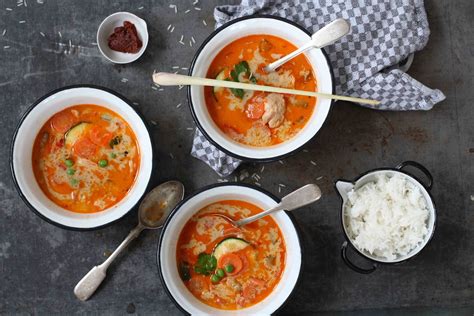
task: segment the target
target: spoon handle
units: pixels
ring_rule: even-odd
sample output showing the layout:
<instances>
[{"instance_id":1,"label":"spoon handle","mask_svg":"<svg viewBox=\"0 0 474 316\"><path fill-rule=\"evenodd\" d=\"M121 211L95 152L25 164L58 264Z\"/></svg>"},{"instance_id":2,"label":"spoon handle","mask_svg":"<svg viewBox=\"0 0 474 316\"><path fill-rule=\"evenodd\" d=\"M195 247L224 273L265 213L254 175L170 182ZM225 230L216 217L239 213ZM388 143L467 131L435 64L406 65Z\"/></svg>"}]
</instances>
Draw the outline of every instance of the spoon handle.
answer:
<instances>
[{"instance_id":1,"label":"spoon handle","mask_svg":"<svg viewBox=\"0 0 474 316\"><path fill-rule=\"evenodd\" d=\"M345 19L339 18L326 25L315 33L313 34L312 39L313 46L317 48L321 48L333 43L350 32L350 25Z\"/></svg>"},{"instance_id":2,"label":"spoon handle","mask_svg":"<svg viewBox=\"0 0 474 316\"><path fill-rule=\"evenodd\" d=\"M320 199L321 195L321 191L319 187L315 184L308 184L294 191L282 198L282 200L279 204L272 208L265 211L244 219L235 222L235 225L238 227L242 226L266 216L274 212L282 210L291 211L298 208L305 206L314 202Z\"/></svg>"},{"instance_id":3,"label":"spoon handle","mask_svg":"<svg viewBox=\"0 0 474 316\"><path fill-rule=\"evenodd\" d=\"M144 228L140 223L139 225L132 230L124 240L116 249L101 265L95 266L78 282L74 289L74 293L77 298L82 301L86 301L97 289L105 278L107 269L110 265L121 252L127 247L129 243L137 237Z\"/></svg>"},{"instance_id":4,"label":"spoon handle","mask_svg":"<svg viewBox=\"0 0 474 316\"><path fill-rule=\"evenodd\" d=\"M278 68L282 65L309 49L313 47L313 44L314 43L310 42L301 47L296 50L285 56L266 66L264 69L267 73L271 72Z\"/></svg>"},{"instance_id":5,"label":"spoon handle","mask_svg":"<svg viewBox=\"0 0 474 316\"><path fill-rule=\"evenodd\" d=\"M322 48L333 43L339 39L347 34L350 30L350 26L348 22L344 19L340 18L333 21L317 31L312 36L311 41L298 49L276 61L266 66L264 70L268 73L273 71L290 60L307 50L311 48Z\"/></svg>"}]
</instances>

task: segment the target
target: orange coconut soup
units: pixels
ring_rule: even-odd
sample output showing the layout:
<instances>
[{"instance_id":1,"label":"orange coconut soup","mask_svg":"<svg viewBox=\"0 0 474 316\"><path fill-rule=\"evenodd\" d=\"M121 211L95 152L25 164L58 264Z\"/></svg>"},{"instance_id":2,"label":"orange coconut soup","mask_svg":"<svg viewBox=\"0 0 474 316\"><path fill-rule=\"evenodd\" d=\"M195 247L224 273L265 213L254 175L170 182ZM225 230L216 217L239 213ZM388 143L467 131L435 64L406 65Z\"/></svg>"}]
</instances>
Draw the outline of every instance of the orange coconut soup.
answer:
<instances>
[{"instance_id":1,"label":"orange coconut soup","mask_svg":"<svg viewBox=\"0 0 474 316\"><path fill-rule=\"evenodd\" d=\"M290 95L234 89L206 87L205 92L205 99L209 113L216 124L223 132L235 141L246 145L262 147L278 144L292 138L303 128L310 118L315 108L316 99L312 97ZM269 35L254 35L241 38L229 44L220 51L211 64L207 74L208 78L295 89L313 91L317 91L317 83L311 65L304 55L300 55L269 74L264 71L263 67L297 49L293 44L281 38Z\"/></svg>"},{"instance_id":2,"label":"orange coconut soup","mask_svg":"<svg viewBox=\"0 0 474 316\"><path fill-rule=\"evenodd\" d=\"M82 104L69 107L54 115L43 125L34 142L32 160L35 177L40 187L47 197L59 206L71 211L81 213L89 213L101 211L112 206L122 200L134 183L139 168L140 156L137 139L129 125L117 114L101 106L89 104Z\"/></svg>"},{"instance_id":3,"label":"orange coconut soup","mask_svg":"<svg viewBox=\"0 0 474 316\"><path fill-rule=\"evenodd\" d=\"M187 222L179 236L176 253L179 272L183 281L190 292L198 299L206 304L219 309L234 310L249 307L265 299L278 284L285 266L286 251L285 244L281 231L274 220L269 216L240 228L235 228L225 219L217 215L223 214L233 219L240 219L263 211L259 207L243 201L231 200L226 200L209 205L200 210Z\"/></svg>"}]
</instances>

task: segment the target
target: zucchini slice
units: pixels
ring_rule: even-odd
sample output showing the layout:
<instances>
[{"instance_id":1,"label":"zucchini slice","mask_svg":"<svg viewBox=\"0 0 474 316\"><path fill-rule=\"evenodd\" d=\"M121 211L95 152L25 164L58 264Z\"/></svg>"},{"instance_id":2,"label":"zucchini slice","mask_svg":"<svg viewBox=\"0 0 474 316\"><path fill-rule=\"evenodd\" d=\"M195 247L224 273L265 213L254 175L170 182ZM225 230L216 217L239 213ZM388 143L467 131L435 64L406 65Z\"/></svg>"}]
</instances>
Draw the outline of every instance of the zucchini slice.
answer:
<instances>
[{"instance_id":1,"label":"zucchini slice","mask_svg":"<svg viewBox=\"0 0 474 316\"><path fill-rule=\"evenodd\" d=\"M240 238L230 237L223 240L216 245L214 249L213 254L216 258L218 261L222 255L229 253L238 251L250 246L250 243Z\"/></svg>"},{"instance_id":2,"label":"zucchini slice","mask_svg":"<svg viewBox=\"0 0 474 316\"><path fill-rule=\"evenodd\" d=\"M218 80L225 80L226 78L225 74L227 70L227 68L224 68L218 73L215 79ZM215 97L216 93L217 93L221 92L224 88L222 87L213 87L213 92Z\"/></svg>"},{"instance_id":3,"label":"zucchini slice","mask_svg":"<svg viewBox=\"0 0 474 316\"><path fill-rule=\"evenodd\" d=\"M65 134L65 145L68 147L72 147L77 140L81 137L91 124L86 122L82 122L78 124L69 129Z\"/></svg>"}]
</instances>

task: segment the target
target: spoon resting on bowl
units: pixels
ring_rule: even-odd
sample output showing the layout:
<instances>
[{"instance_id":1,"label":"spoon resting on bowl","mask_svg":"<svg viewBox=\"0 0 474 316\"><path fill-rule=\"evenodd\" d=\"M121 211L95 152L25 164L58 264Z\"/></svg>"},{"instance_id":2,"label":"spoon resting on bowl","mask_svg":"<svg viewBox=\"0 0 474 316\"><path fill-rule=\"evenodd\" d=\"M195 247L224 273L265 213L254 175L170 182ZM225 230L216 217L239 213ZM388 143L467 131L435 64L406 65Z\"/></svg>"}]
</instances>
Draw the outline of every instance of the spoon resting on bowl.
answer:
<instances>
[{"instance_id":1,"label":"spoon resting on bowl","mask_svg":"<svg viewBox=\"0 0 474 316\"><path fill-rule=\"evenodd\" d=\"M275 212L284 210L287 211L291 211L302 207L315 202L321 198L322 194L320 188L315 184L308 184L294 191L283 197L280 203L273 207L264 211L249 217L242 219L238 220L234 220L227 216L219 213L212 213L204 214L201 216L217 216L223 218L235 227L239 228Z\"/></svg>"},{"instance_id":2,"label":"spoon resting on bowl","mask_svg":"<svg viewBox=\"0 0 474 316\"><path fill-rule=\"evenodd\" d=\"M308 50L312 48L322 48L333 43L350 32L350 24L344 19L340 18L335 20L322 28L313 34L311 38L311 41L301 47L293 52L268 65L263 68L265 72L269 73L273 71L285 63Z\"/></svg>"},{"instance_id":3,"label":"spoon resting on bowl","mask_svg":"<svg viewBox=\"0 0 474 316\"><path fill-rule=\"evenodd\" d=\"M115 259L128 245L134 239L145 229L157 229L162 227L169 214L174 208L184 197L184 187L182 183L178 181L168 181L156 187L148 193L142 201L139 207L138 216L139 223L129 234L125 239L109 257L101 264L92 268L77 284L74 289L74 293L77 298L82 301L86 301L96 290L105 278L107 269Z\"/></svg>"}]
</instances>

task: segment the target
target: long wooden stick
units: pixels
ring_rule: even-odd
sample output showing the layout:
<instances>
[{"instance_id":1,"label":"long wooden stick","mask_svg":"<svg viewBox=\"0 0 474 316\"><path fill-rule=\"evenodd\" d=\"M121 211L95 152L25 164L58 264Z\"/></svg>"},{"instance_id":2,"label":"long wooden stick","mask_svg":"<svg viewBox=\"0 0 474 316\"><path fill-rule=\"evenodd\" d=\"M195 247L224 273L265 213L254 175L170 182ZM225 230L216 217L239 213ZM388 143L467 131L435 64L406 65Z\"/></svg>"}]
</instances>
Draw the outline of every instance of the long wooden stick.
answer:
<instances>
[{"instance_id":1,"label":"long wooden stick","mask_svg":"<svg viewBox=\"0 0 474 316\"><path fill-rule=\"evenodd\" d=\"M314 97L320 97L330 99L348 101L373 105L379 104L380 102L376 100L366 99L346 96L342 96L324 93L275 87L229 81L204 78L182 75L171 73L160 72L153 75L153 80L156 84L165 86L182 85L214 86L219 87L231 88L249 90L271 92L277 93L298 95Z\"/></svg>"}]
</instances>

